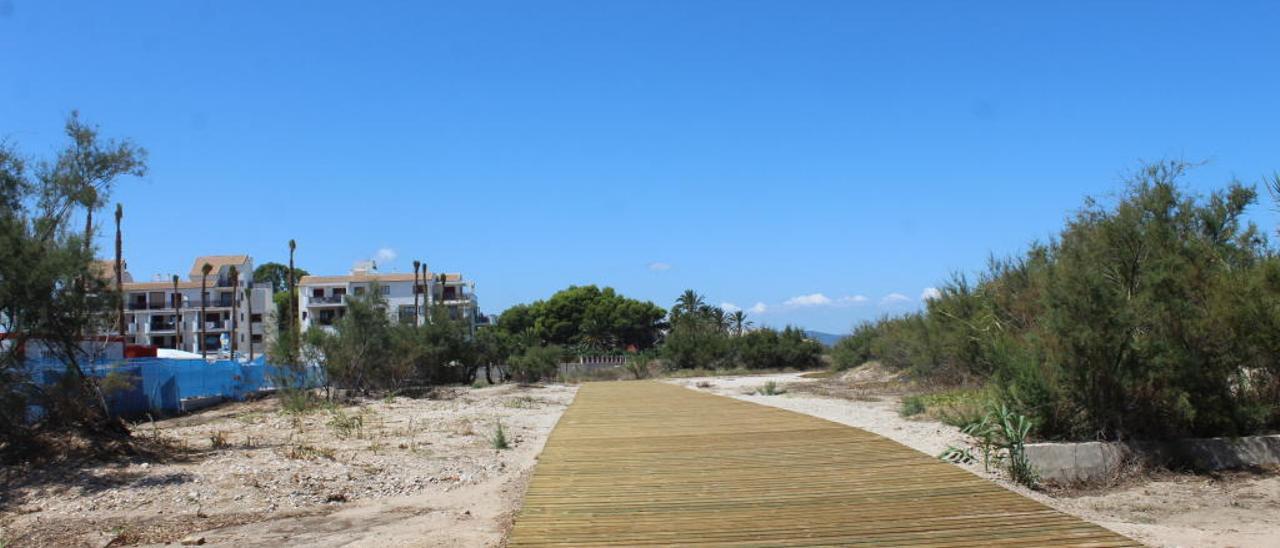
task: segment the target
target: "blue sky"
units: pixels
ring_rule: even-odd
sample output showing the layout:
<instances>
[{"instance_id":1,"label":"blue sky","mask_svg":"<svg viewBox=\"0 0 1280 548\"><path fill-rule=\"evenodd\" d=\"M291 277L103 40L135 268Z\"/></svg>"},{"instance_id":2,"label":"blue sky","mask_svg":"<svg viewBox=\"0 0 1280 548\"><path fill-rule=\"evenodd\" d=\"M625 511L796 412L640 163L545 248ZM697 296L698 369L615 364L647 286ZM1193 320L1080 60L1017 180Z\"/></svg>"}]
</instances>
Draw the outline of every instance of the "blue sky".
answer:
<instances>
[{"instance_id":1,"label":"blue sky","mask_svg":"<svg viewBox=\"0 0 1280 548\"><path fill-rule=\"evenodd\" d=\"M383 268L406 271L417 257L437 271L463 271L477 282L483 310L494 312L572 284L597 283L668 306L685 287L705 293L711 302L753 308L756 322L845 332L858 320L916 307L924 289L1054 233L1086 195L1107 195L1139 161L1173 158L1207 162L1188 182L1203 191L1237 178L1251 184L1280 168L1280 3L1141 2L983 3L937 2L380 2L83 2L0 0L0 136L33 155L51 155L61 143L61 123L73 107L111 136L128 136L151 151L148 177L122 181L113 198L126 206L126 257L136 278L187 270L194 254L249 253L259 262L285 259L288 238L299 240L298 264L316 273L344 273L355 260L383 254ZM1268 201L1253 216L1269 232L1278 223Z\"/></svg>"}]
</instances>

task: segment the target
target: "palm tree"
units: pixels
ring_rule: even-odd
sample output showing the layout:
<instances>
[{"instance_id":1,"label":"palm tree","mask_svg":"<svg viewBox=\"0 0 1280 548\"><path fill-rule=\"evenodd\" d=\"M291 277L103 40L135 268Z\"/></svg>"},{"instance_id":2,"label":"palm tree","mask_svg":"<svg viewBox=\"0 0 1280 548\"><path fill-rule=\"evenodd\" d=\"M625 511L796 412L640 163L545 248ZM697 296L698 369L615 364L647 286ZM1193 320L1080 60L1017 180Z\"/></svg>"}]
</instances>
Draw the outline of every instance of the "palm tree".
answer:
<instances>
[{"instance_id":1,"label":"palm tree","mask_svg":"<svg viewBox=\"0 0 1280 548\"><path fill-rule=\"evenodd\" d=\"M413 291L414 301L414 311L413 315L414 319L414 326L418 326L419 308L419 271L422 263L418 260L413 260L414 277Z\"/></svg>"},{"instance_id":2,"label":"palm tree","mask_svg":"<svg viewBox=\"0 0 1280 548\"><path fill-rule=\"evenodd\" d=\"M232 295L231 330L230 353L232 360L235 360L238 334L237 329L238 324L237 319L239 294L239 290L233 290ZM235 265L230 266L228 274L233 288L238 288L239 274L238 270Z\"/></svg>"},{"instance_id":3,"label":"palm tree","mask_svg":"<svg viewBox=\"0 0 1280 548\"><path fill-rule=\"evenodd\" d=\"M178 349L182 349L182 339L181 326L183 322L181 307L182 307L182 297L179 293L179 278L177 274L172 275L173 292L173 296L175 312L175 337Z\"/></svg>"},{"instance_id":4,"label":"palm tree","mask_svg":"<svg viewBox=\"0 0 1280 548\"><path fill-rule=\"evenodd\" d=\"M117 203L115 214L116 231L115 248L115 266L116 290L119 297L118 306L118 329L121 340L122 360L125 356L127 346L125 338L126 334L125 319L125 296L123 292L123 270L122 247L122 238L121 223L123 214L122 205Z\"/></svg>"},{"instance_id":5,"label":"palm tree","mask_svg":"<svg viewBox=\"0 0 1280 548\"><path fill-rule=\"evenodd\" d=\"M728 316L734 331L737 336L742 336L747 328L753 325L751 321L746 320L746 314L741 310L737 310Z\"/></svg>"},{"instance_id":6,"label":"palm tree","mask_svg":"<svg viewBox=\"0 0 1280 548\"><path fill-rule=\"evenodd\" d=\"M200 331L200 337L199 346L201 350L202 357L207 359L207 339L205 315L207 304L207 278L209 274L213 269L212 265L206 262L201 269L202 274L201 287L201 307L199 319Z\"/></svg>"},{"instance_id":7,"label":"palm tree","mask_svg":"<svg viewBox=\"0 0 1280 548\"><path fill-rule=\"evenodd\" d=\"M254 356L253 333L252 290L254 281L251 278L247 283L246 287L243 292L247 307L247 314L249 318L248 327L249 336L248 337L248 360L252 363Z\"/></svg>"},{"instance_id":8,"label":"palm tree","mask_svg":"<svg viewBox=\"0 0 1280 548\"><path fill-rule=\"evenodd\" d=\"M721 332L728 332L730 327L730 321L725 311L722 308L709 306L705 308L706 314L711 320L716 329Z\"/></svg>"},{"instance_id":9,"label":"palm tree","mask_svg":"<svg viewBox=\"0 0 1280 548\"><path fill-rule=\"evenodd\" d=\"M678 314L682 314L690 316L696 314L705 303L704 298L691 289L686 289L677 300L675 308Z\"/></svg>"},{"instance_id":10,"label":"palm tree","mask_svg":"<svg viewBox=\"0 0 1280 548\"><path fill-rule=\"evenodd\" d=\"M290 239L288 243L289 249L289 271L288 275L289 289L289 301L290 305L289 316L289 328L293 343L292 354L293 357L300 356L300 329L297 311L299 306L298 301L298 296L296 290L296 279L294 259L296 247L296 243L294 239Z\"/></svg>"}]
</instances>

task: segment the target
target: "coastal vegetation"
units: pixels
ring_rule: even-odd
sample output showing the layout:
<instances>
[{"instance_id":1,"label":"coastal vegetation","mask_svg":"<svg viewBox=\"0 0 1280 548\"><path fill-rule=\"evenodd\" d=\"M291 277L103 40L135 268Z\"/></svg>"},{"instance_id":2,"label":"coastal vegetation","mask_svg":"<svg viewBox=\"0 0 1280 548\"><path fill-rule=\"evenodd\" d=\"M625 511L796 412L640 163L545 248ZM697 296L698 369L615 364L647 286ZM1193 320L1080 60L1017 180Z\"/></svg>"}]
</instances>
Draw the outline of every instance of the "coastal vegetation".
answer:
<instances>
[{"instance_id":1,"label":"coastal vegetation","mask_svg":"<svg viewBox=\"0 0 1280 548\"><path fill-rule=\"evenodd\" d=\"M1263 232L1244 217L1259 197L1255 189L1235 182L1201 197L1183 184L1189 166L1175 161L1145 166L1132 177L1114 200L1088 199L1053 240L1033 244L1020 256L993 259L976 278L957 273L920 312L863 323L831 351L835 368L844 370L873 360L935 386L982 386L990 402L1030 419L1030 434L1038 438L1065 440L1167 439L1194 436L1235 436L1276 430L1280 425L1280 257ZM910 411L922 413L921 402L914 401Z\"/></svg>"}]
</instances>

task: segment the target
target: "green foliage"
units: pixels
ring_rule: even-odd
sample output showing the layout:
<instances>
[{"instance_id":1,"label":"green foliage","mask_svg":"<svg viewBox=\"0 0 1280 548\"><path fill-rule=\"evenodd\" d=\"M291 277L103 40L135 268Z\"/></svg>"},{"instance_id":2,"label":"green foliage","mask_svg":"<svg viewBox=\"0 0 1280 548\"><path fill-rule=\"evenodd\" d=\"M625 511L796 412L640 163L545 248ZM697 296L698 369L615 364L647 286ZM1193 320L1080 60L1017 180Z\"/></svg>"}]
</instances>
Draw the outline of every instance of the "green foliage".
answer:
<instances>
[{"instance_id":1,"label":"green foliage","mask_svg":"<svg viewBox=\"0 0 1280 548\"><path fill-rule=\"evenodd\" d=\"M104 272L93 265L94 212L105 205L117 180L125 175L140 176L146 173L145 152L128 141L99 140L97 129L82 123L74 111L64 125L68 143L52 162L39 162L32 173L20 152L0 141L0 332L5 334L6 344L0 347L0 417L0 453L35 450L34 437L46 432L75 430L88 436L128 436L128 429L106 417L104 394L95 381L83 374L79 364L90 359L81 343L85 334L113 331L118 298ZM34 347L66 367L61 381L50 384L32 381L25 373L26 352ZM84 211L84 231L72 229L70 220L77 211ZM36 422L25 420L30 405L38 405L44 412Z\"/></svg>"},{"instance_id":2,"label":"green foliage","mask_svg":"<svg viewBox=\"0 0 1280 548\"><path fill-rule=\"evenodd\" d=\"M915 395L903 397L899 411L899 414L904 417L909 417L919 415L926 411L927 407L921 396Z\"/></svg>"},{"instance_id":3,"label":"green foliage","mask_svg":"<svg viewBox=\"0 0 1280 548\"><path fill-rule=\"evenodd\" d=\"M463 322L451 320L443 306L430 311L431 320L420 326L392 322L386 312L386 301L375 287L361 295L348 297L344 314L330 329L309 329L304 335L303 362L320 364L330 386L365 394L394 392L412 387L428 387L444 383L471 382L478 367L480 349L469 337L469 329ZM276 346L287 351L288 345L281 343Z\"/></svg>"},{"instance_id":4,"label":"green foliage","mask_svg":"<svg viewBox=\"0 0 1280 548\"><path fill-rule=\"evenodd\" d=\"M619 295L611 288L600 289L593 285L583 286L572 286L556 293L548 300L514 306L503 312L497 326L511 335L529 333L541 344L551 344L573 349L579 353L596 353L616 351L632 348L641 350L653 347L657 341L665 311L651 302L634 300Z\"/></svg>"},{"instance_id":5,"label":"green foliage","mask_svg":"<svg viewBox=\"0 0 1280 548\"><path fill-rule=\"evenodd\" d=\"M563 349L558 346L530 346L521 354L510 358L510 364L512 375L519 383L532 383L555 377L558 370L558 366L564 355Z\"/></svg>"},{"instance_id":6,"label":"green foliage","mask_svg":"<svg viewBox=\"0 0 1280 548\"><path fill-rule=\"evenodd\" d=\"M997 406L993 405L987 414L978 421L965 426L961 431L973 437L975 446L981 451L985 468L989 470L992 462L1004 464L1011 478L1016 482L1029 487L1034 487L1038 481L1038 474L1026 456L1025 445L1032 427L1032 422L1024 416L1014 413L1004 404Z\"/></svg>"},{"instance_id":7,"label":"green foliage","mask_svg":"<svg viewBox=\"0 0 1280 548\"><path fill-rule=\"evenodd\" d=\"M872 348L877 339L878 333L878 324L867 322L863 322L856 327L850 335L839 340L830 351L833 366L836 370L841 371L857 367L873 359L875 355Z\"/></svg>"},{"instance_id":8,"label":"green foliage","mask_svg":"<svg viewBox=\"0 0 1280 548\"><path fill-rule=\"evenodd\" d=\"M766 382L760 387L756 389L755 393L758 395L763 395L767 396L780 395L786 393L786 389L781 387L777 382L772 380Z\"/></svg>"},{"instance_id":9,"label":"green foliage","mask_svg":"<svg viewBox=\"0 0 1280 548\"><path fill-rule=\"evenodd\" d=\"M253 272L253 281L257 284L268 284L276 294L284 293L286 302L288 298L289 268L287 265L275 262L266 262L256 267ZM304 276L308 276L309 272L294 265L295 284Z\"/></svg>"},{"instance_id":10,"label":"green foliage","mask_svg":"<svg viewBox=\"0 0 1280 548\"><path fill-rule=\"evenodd\" d=\"M654 353L650 351L638 353L628 356L624 367L627 372L637 380L641 380L651 376L655 365L655 357Z\"/></svg>"},{"instance_id":11,"label":"green foliage","mask_svg":"<svg viewBox=\"0 0 1280 548\"><path fill-rule=\"evenodd\" d=\"M354 436L358 438L363 437L364 415L360 414L349 415L341 409L337 408L331 409L331 417L328 424L339 437L345 439Z\"/></svg>"},{"instance_id":12,"label":"green foliage","mask_svg":"<svg viewBox=\"0 0 1280 548\"><path fill-rule=\"evenodd\" d=\"M1178 187L1186 166L1166 162L1142 169L1110 206L1091 199L1070 221L1056 240L1032 246L1023 257L992 261L974 284L957 275L927 305L926 311L861 326L832 353L838 368L873 359L928 381L946 383L991 382L995 398L1031 418L1038 436L1059 439L1169 438L1250 434L1280 427L1280 259L1255 227L1241 217L1257 197L1252 189L1236 184L1203 197L1190 196Z\"/></svg>"},{"instance_id":13,"label":"green foliage","mask_svg":"<svg viewBox=\"0 0 1280 548\"><path fill-rule=\"evenodd\" d=\"M788 326L781 332L769 328L754 330L732 340L732 345L737 363L748 369L814 369L822 366L821 357L824 349L820 343L806 338L802 330Z\"/></svg>"},{"instance_id":14,"label":"green foliage","mask_svg":"<svg viewBox=\"0 0 1280 548\"><path fill-rule=\"evenodd\" d=\"M335 324L333 331L322 329L310 329L305 332L303 340L307 353L322 365L326 379L331 385L364 394L377 390L394 389L400 387L407 376L401 367L403 358L393 346L394 337L391 323L385 311L385 302L377 290L349 298L345 313Z\"/></svg>"},{"instance_id":15,"label":"green foliage","mask_svg":"<svg viewBox=\"0 0 1280 548\"><path fill-rule=\"evenodd\" d=\"M300 389L291 387L286 387L278 390L276 396L280 404L280 411L285 414L300 415L307 414L321 407L323 402L315 396L311 390Z\"/></svg>"},{"instance_id":16,"label":"green foliage","mask_svg":"<svg viewBox=\"0 0 1280 548\"><path fill-rule=\"evenodd\" d=\"M491 444L495 450L505 450L510 448L510 445L500 421L496 425L495 431L491 439Z\"/></svg>"}]
</instances>

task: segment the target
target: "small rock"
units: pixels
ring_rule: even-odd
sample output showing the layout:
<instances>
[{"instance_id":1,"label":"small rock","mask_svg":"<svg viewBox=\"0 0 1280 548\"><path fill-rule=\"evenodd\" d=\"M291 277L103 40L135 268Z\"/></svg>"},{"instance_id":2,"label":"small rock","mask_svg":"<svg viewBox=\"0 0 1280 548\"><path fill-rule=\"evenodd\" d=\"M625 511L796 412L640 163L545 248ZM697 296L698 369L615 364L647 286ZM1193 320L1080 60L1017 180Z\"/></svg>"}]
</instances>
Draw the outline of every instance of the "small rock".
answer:
<instances>
[{"instance_id":1,"label":"small rock","mask_svg":"<svg viewBox=\"0 0 1280 548\"><path fill-rule=\"evenodd\" d=\"M180 544L186 546L202 545L206 543L205 537L201 536L193 535L188 535L179 541Z\"/></svg>"}]
</instances>

